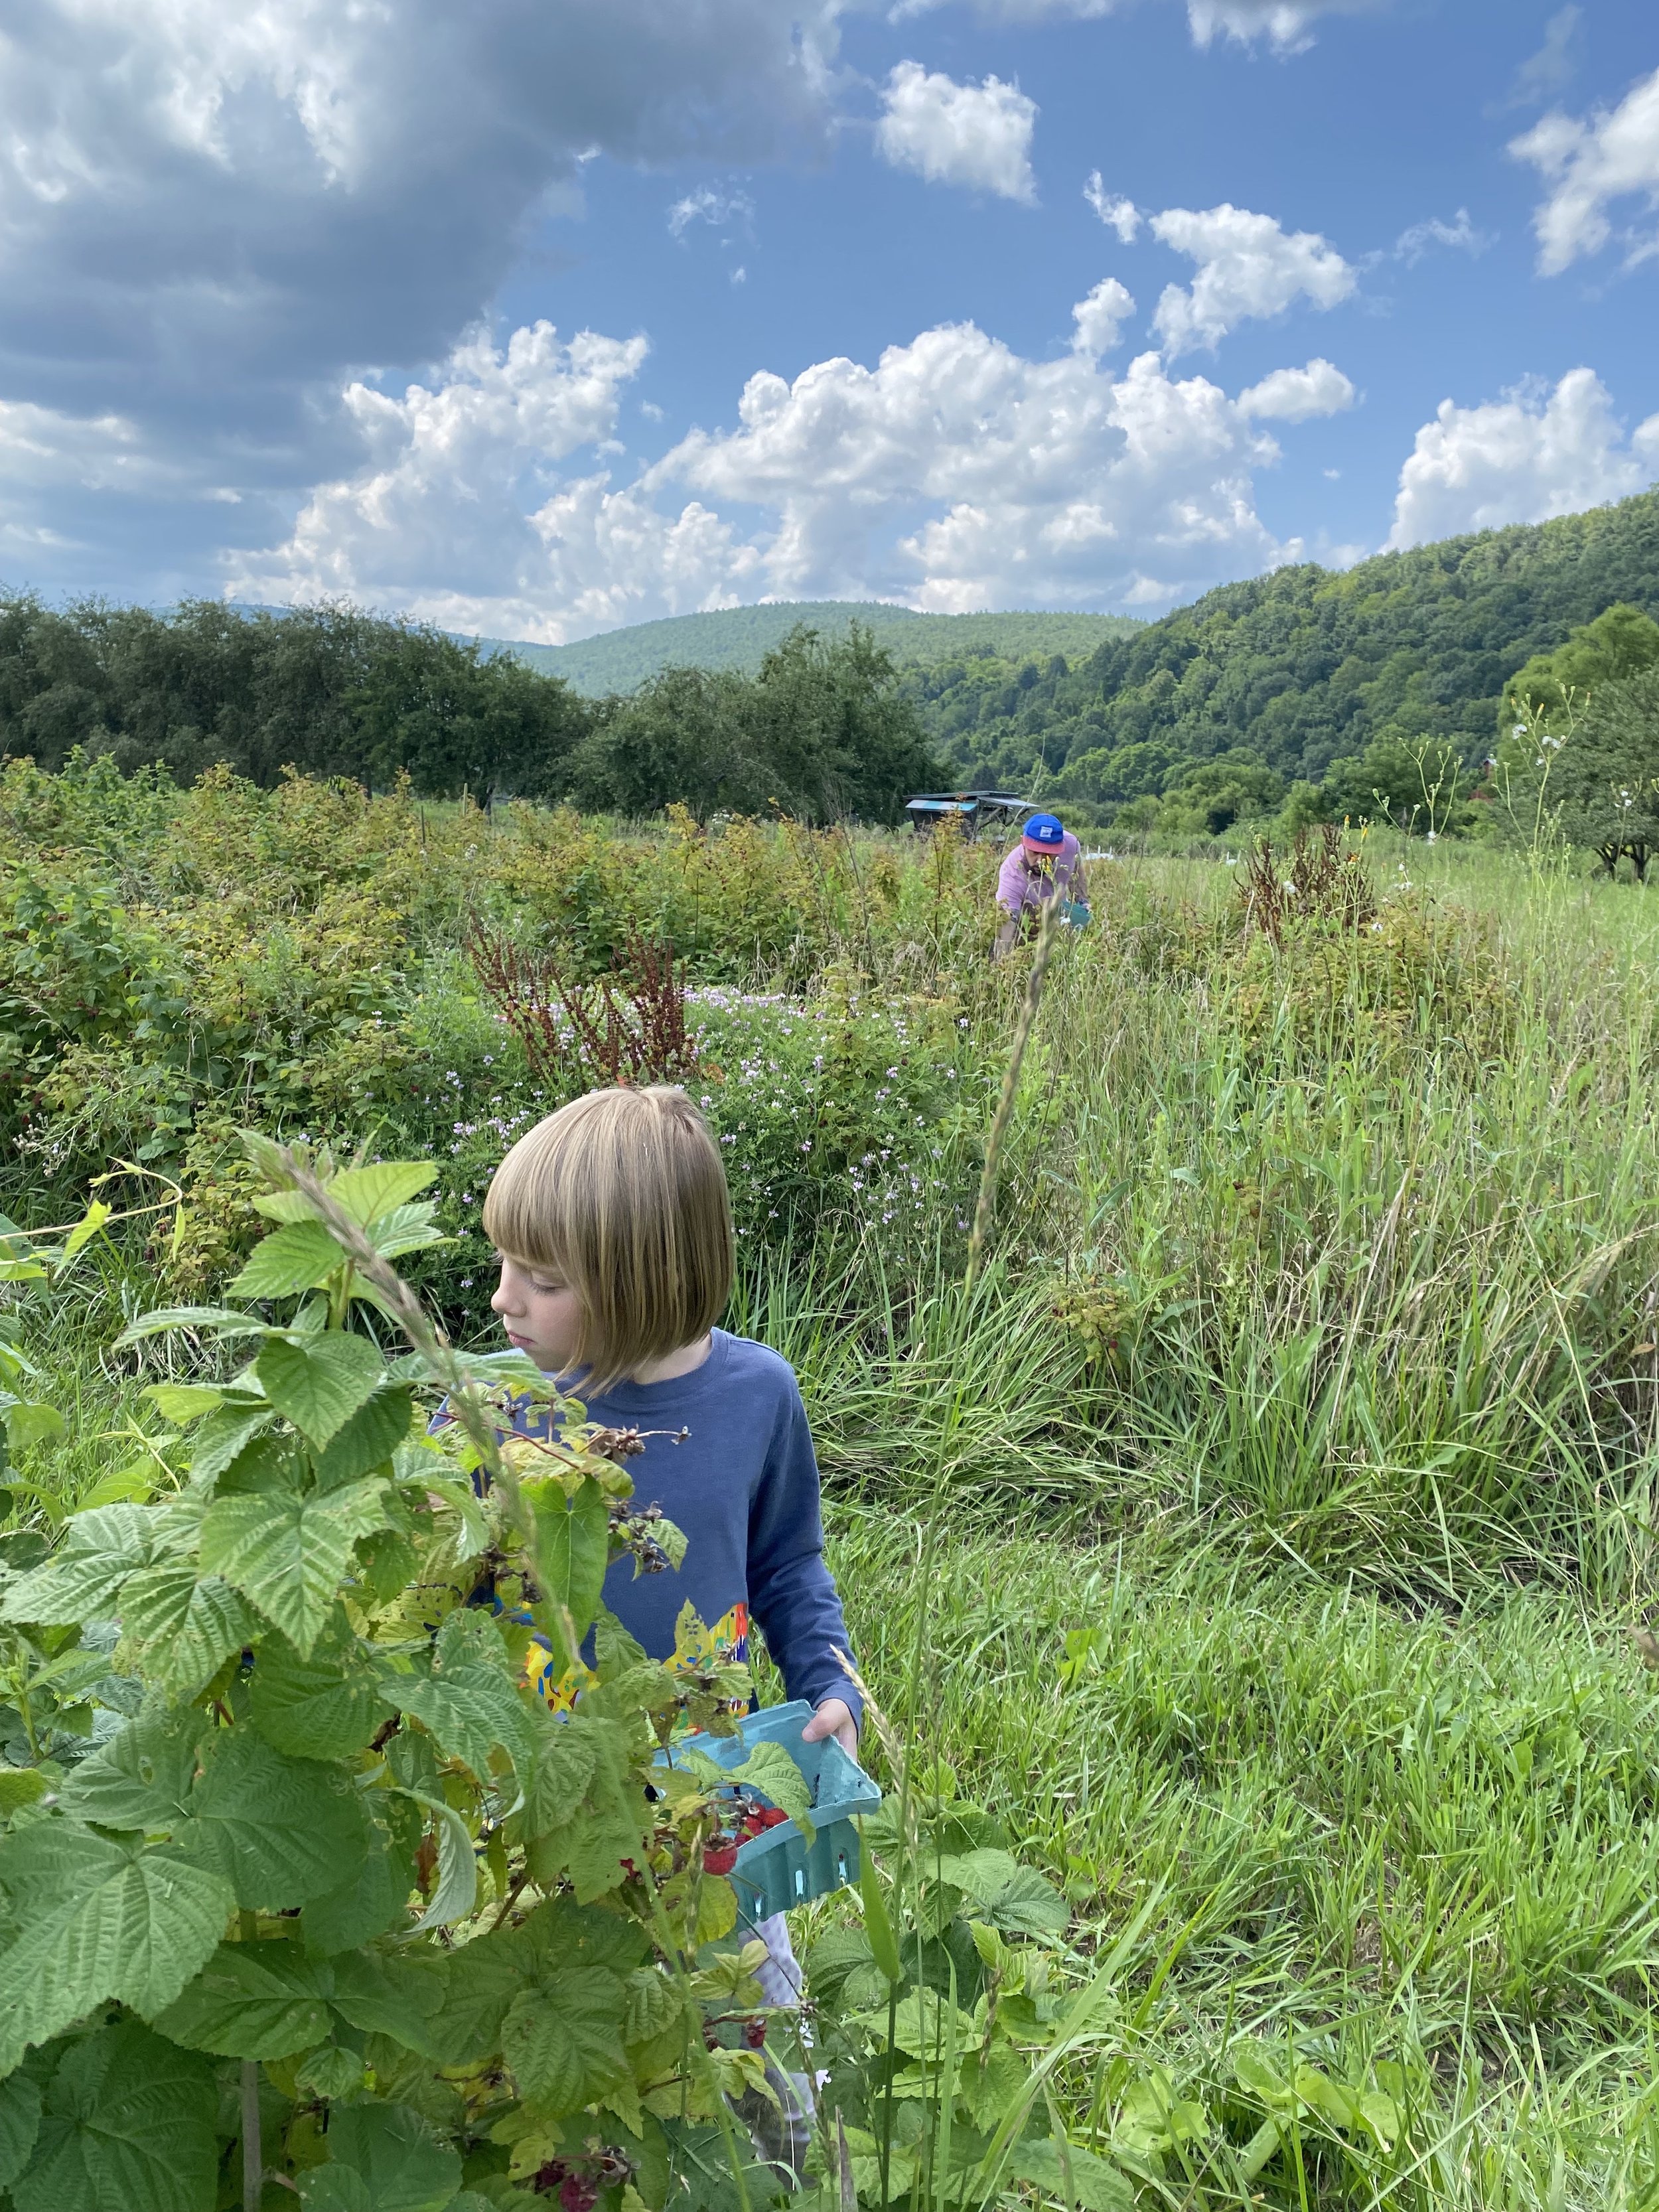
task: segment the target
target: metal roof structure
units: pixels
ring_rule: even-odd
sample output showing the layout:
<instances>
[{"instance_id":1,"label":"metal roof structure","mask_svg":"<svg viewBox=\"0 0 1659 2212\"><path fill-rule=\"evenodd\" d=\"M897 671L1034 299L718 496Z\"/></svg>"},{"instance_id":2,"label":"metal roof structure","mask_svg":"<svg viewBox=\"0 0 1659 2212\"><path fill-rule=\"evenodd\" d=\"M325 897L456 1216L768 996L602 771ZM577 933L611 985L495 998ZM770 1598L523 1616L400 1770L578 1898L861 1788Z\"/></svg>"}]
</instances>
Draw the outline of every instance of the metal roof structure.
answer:
<instances>
[{"instance_id":1,"label":"metal roof structure","mask_svg":"<svg viewBox=\"0 0 1659 2212\"><path fill-rule=\"evenodd\" d=\"M1006 792L960 791L953 793L924 793L913 795L906 801L906 811L919 827L942 816L956 814L972 824L982 820L1014 819L1034 810L1036 802Z\"/></svg>"}]
</instances>

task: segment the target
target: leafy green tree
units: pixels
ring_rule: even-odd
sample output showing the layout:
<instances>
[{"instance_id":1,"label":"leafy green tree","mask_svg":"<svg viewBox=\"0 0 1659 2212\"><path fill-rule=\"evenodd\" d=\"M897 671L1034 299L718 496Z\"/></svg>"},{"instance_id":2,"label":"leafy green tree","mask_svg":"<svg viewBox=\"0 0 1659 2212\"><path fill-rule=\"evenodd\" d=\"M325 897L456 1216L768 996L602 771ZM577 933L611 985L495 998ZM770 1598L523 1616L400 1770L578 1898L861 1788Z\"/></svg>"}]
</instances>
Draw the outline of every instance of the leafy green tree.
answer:
<instances>
[{"instance_id":1,"label":"leafy green tree","mask_svg":"<svg viewBox=\"0 0 1659 2212\"><path fill-rule=\"evenodd\" d=\"M1550 787L1562 834L1571 842L1594 853L1611 876L1620 857L1629 857L1638 880L1644 880L1646 867L1659 846L1659 665L1631 678L1601 684L1553 764Z\"/></svg>"},{"instance_id":2,"label":"leafy green tree","mask_svg":"<svg viewBox=\"0 0 1659 2212\"><path fill-rule=\"evenodd\" d=\"M1158 817L1158 827L1177 833L1194 831L1216 836L1238 820L1273 812L1285 799L1285 781L1273 770L1240 749L1184 770L1167 784Z\"/></svg>"},{"instance_id":3,"label":"leafy green tree","mask_svg":"<svg viewBox=\"0 0 1659 2212\"><path fill-rule=\"evenodd\" d=\"M1333 761L1321 787L1321 802L1328 820L1386 819L1406 830L1441 835L1465 825L1473 778L1448 740L1423 737L1413 742L1389 734L1374 740L1361 757Z\"/></svg>"},{"instance_id":4,"label":"leafy green tree","mask_svg":"<svg viewBox=\"0 0 1659 2212\"><path fill-rule=\"evenodd\" d=\"M817 823L849 816L872 822L898 822L908 794L938 780L943 771L927 739L920 716L897 680L892 653L865 625L854 623L842 637L828 640L799 628L764 659L748 697L747 717L755 751L783 788L775 795L794 812Z\"/></svg>"},{"instance_id":5,"label":"leafy green tree","mask_svg":"<svg viewBox=\"0 0 1659 2212\"><path fill-rule=\"evenodd\" d=\"M856 623L833 640L801 628L766 656L757 676L684 668L666 670L629 698L602 704L592 732L570 757L569 790L579 805L646 816L678 799L702 818L718 810L756 815L778 809L817 824L846 817L878 821L898 821L906 796L944 773L925 741L916 707L896 681L890 653Z\"/></svg>"},{"instance_id":6,"label":"leafy green tree","mask_svg":"<svg viewBox=\"0 0 1659 2212\"><path fill-rule=\"evenodd\" d=\"M1578 629L1554 650L1534 655L1506 685L1498 716L1500 735L1505 735L1527 711L1559 715L1571 696L1585 701L1603 683L1620 681L1659 663L1659 623L1634 605L1618 603Z\"/></svg>"},{"instance_id":7,"label":"leafy green tree","mask_svg":"<svg viewBox=\"0 0 1659 2212\"><path fill-rule=\"evenodd\" d=\"M569 757L567 789L579 807L646 817L678 800L702 820L717 811L750 814L766 811L767 763L757 754L746 708L750 680L733 672L672 667L650 679L630 696L599 702L592 731Z\"/></svg>"}]
</instances>

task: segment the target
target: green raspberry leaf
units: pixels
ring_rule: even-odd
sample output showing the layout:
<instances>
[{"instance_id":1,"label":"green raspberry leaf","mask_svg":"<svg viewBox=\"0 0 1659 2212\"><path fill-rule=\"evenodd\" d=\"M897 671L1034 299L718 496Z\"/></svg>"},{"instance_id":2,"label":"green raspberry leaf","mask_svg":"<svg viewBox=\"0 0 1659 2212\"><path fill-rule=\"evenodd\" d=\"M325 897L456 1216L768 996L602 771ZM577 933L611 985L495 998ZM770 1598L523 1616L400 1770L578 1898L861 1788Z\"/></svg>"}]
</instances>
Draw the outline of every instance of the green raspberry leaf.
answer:
<instances>
[{"instance_id":1,"label":"green raspberry leaf","mask_svg":"<svg viewBox=\"0 0 1659 2212\"><path fill-rule=\"evenodd\" d=\"M185 1824L198 1765L198 1747L209 1725L200 1711L186 1711L143 1716L130 1723L100 1750L72 1771L63 1785L60 1800L69 1816L112 1829L167 1836Z\"/></svg>"},{"instance_id":2,"label":"green raspberry leaf","mask_svg":"<svg viewBox=\"0 0 1659 2212\"><path fill-rule=\"evenodd\" d=\"M271 1337L256 1363L255 1375L272 1405L297 1427L316 1449L321 1450L375 1389L385 1371L380 1353L366 1338L336 1332L301 1338Z\"/></svg>"},{"instance_id":3,"label":"green raspberry leaf","mask_svg":"<svg viewBox=\"0 0 1659 2212\"><path fill-rule=\"evenodd\" d=\"M7 2189L28 2162L37 2138L42 2104L42 2088L32 2072L20 2069L0 2083L0 2190Z\"/></svg>"},{"instance_id":4,"label":"green raspberry leaf","mask_svg":"<svg viewBox=\"0 0 1659 2212\"><path fill-rule=\"evenodd\" d=\"M320 1762L283 1756L252 1732L226 1731L212 1744L205 1773L191 1795L191 1822L177 1832L179 1848L230 1881L243 1909L281 1911L325 1894L357 1871L369 1845L369 1824L348 1774Z\"/></svg>"},{"instance_id":5,"label":"green raspberry leaf","mask_svg":"<svg viewBox=\"0 0 1659 2212\"><path fill-rule=\"evenodd\" d=\"M320 1490L332 1491L390 1462L398 1445L409 1437L413 1415L412 1395L406 1386L385 1383L377 1388L337 1432L317 1462L317 1484Z\"/></svg>"},{"instance_id":6,"label":"green raspberry leaf","mask_svg":"<svg viewBox=\"0 0 1659 2212\"><path fill-rule=\"evenodd\" d=\"M344 1262L344 1255L320 1221L310 1220L279 1227L263 1240L228 1290L230 1295L246 1299L270 1299L293 1296L317 1286Z\"/></svg>"},{"instance_id":7,"label":"green raspberry leaf","mask_svg":"<svg viewBox=\"0 0 1659 2212\"><path fill-rule=\"evenodd\" d=\"M194 1695L233 1655L266 1633L263 1620L238 1592L217 1575L198 1579L193 1565L178 1562L139 1571L126 1583L121 1594L121 1622L143 1675L183 1698Z\"/></svg>"},{"instance_id":8,"label":"green raspberry leaf","mask_svg":"<svg viewBox=\"0 0 1659 2212\"><path fill-rule=\"evenodd\" d=\"M325 1998L331 1975L309 1960L298 1944L280 1940L221 1944L202 1971L154 2021L158 2032L185 2047L238 2058L264 2060L289 2057L313 2048L328 2036L330 2015Z\"/></svg>"},{"instance_id":9,"label":"green raspberry leaf","mask_svg":"<svg viewBox=\"0 0 1659 2212\"><path fill-rule=\"evenodd\" d=\"M338 1609L334 1620L308 1656L301 1656L284 1638L269 1636L260 1648L251 1683L249 1712L253 1728L278 1752L325 1760L347 1758L365 1747L390 1715L380 1695L373 1664Z\"/></svg>"},{"instance_id":10,"label":"green raspberry leaf","mask_svg":"<svg viewBox=\"0 0 1659 2212\"><path fill-rule=\"evenodd\" d=\"M47 1562L9 1583L0 1603L0 1617L9 1621L58 1624L82 1622L109 1614L128 1576L170 1550L162 1516L153 1509L119 1502L73 1516L67 1524L60 1544Z\"/></svg>"},{"instance_id":11,"label":"green raspberry leaf","mask_svg":"<svg viewBox=\"0 0 1659 2212\"><path fill-rule=\"evenodd\" d=\"M366 2202L374 2212L444 2212L459 2188L462 2165L459 2153L438 2142L419 2114L403 2106L366 2103L338 2107L331 2117L328 2141L333 2163L356 2175L367 2187Z\"/></svg>"},{"instance_id":12,"label":"green raspberry leaf","mask_svg":"<svg viewBox=\"0 0 1659 2212\"><path fill-rule=\"evenodd\" d=\"M0 2076L11 2070L26 2050L61 2033L112 1996L148 2017L170 2003L219 1942L235 1899L229 1882L216 1870L191 1864L175 1851L112 1840L60 1818L37 1820L9 1838L0 1862L0 1877L23 1933L0 1954Z\"/></svg>"},{"instance_id":13,"label":"green raspberry leaf","mask_svg":"<svg viewBox=\"0 0 1659 2212\"><path fill-rule=\"evenodd\" d=\"M479 1608L463 1608L449 1614L439 1630L428 1674L386 1675L381 1690L386 1700L422 1722L446 1755L460 1759L482 1778L488 1777L489 1754L498 1747L505 1749L521 1770L530 1765L531 1729L526 1705L508 1668L505 1647L492 1617Z\"/></svg>"},{"instance_id":14,"label":"green raspberry leaf","mask_svg":"<svg viewBox=\"0 0 1659 2212\"><path fill-rule=\"evenodd\" d=\"M216 1499L203 1518L200 1561L204 1572L220 1576L249 1598L303 1656L308 1656L329 1620L355 1541L387 1525L386 1491L381 1483L369 1481L305 1499L292 1493L266 1492Z\"/></svg>"},{"instance_id":15,"label":"green raspberry leaf","mask_svg":"<svg viewBox=\"0 0 1659 2212\"><path fill-rule=\"evenodd\" d=\"M46 2096L33 2159L11 2188L17 2212L213 2212L217 2181L216 2089L212 2069L205 2061L167 2043L137 2021L125 2021L71 2045L60 2062Z\"/></svg>"}]
</instances>

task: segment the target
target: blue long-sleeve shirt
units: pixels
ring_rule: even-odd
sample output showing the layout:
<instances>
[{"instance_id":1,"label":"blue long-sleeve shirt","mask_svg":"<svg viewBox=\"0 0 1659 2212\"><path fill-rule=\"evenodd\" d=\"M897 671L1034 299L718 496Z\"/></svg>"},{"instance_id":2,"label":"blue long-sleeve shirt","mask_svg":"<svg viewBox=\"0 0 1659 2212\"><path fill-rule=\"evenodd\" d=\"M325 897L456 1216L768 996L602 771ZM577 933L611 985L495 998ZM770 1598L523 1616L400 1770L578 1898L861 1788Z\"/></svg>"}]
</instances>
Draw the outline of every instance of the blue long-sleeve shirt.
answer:
<instances>
[{"instance_id":1,"label":"blue long-sleeve shirt","mask_svg":"<svg viewBox=\"0 0 1659 2212\"><path fill-rule=\"evenodd\" d=\"M643 1450L627 1462L638 1507L658 1504L688 1539L681 1570L636 1577L630 1559L614 1562L605 1583L605 1603L652 1657L666 1660L676 1655L678 1620L688 1599L726 1656L744 1658L750 1619L758 1626L791 1697L816 1705L838 1696L860 1717L863 1703L836 1656L852 1652L840 1600L824 1558L819 1478L805 1413L793 1370L780 1356L758 1343L714 1328L708 1358L687 1375L653 1384L623 1382L582 1400L589 1421L644 1433Z\"/></svg>"}]
</instances>

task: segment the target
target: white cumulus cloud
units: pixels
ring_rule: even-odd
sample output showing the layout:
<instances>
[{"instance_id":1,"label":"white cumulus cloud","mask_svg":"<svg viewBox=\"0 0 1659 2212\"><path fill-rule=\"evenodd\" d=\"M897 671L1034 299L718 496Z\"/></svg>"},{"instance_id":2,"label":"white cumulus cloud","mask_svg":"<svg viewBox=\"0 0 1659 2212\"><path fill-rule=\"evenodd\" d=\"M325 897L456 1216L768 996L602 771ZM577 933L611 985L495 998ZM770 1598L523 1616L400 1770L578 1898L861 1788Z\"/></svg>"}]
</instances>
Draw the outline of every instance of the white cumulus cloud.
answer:
<instances>
[{"instance_id":1,"label":"white cumulus cloud","mask_svg":"<svg viewBox=\"0 0 1659 2212\"><path fill-rule=\"evenodd\" d=\"M1301 368L1286 368L1273 372L1240 394L1237 402L1240 414L1247 417L1296 422L1341 412L1352 405L1357 394L1348 377L1328 360L1316 356Z\"/></svg>"},{"instance_id":2,"label":"white cumulus cloud","mask_svg":"<svg viewBox=\"0 0 1659 2212\"><path fill-rule=\"evenodd\" d=\"M1280 52L1293 52L1309 43L1310 27L1322 15L1364 13L1389 3L1389 0L1183 0L1194 42L1206 46L1219 35L1248 44L1264 39ZM974 10L981 19L1000 24L1020 25L1060 20L1097 20L1114 13L1125 0L973 0ZM890 12L895 21L921 15L946 3L945 0L899 0Z\"/></svg>"},{"instance_id":3,"label":"white cumulus cloud","mask_svg":"<svg viewBox=\"0 0 1659 2212\"><path fill-rule=\"evenodd\" d=\"M1304 296L1317 308L1330 309L1353 292L1357 274L1321 234L1307 232L1286 234L1276 219L1224 203L1206 211L1170 209L1150 217L1152 231L1163 242L1196 262L1199 270L1190 288L1167 286L1152 319L1170 357L1201 346L1212 349L1241 320L1276 315Z\"/></svg>"},{"instance_id":4,"label":"white cumulus cloud","mask_svg":"<svg viewBox=\"0 0 1659 2212\"><path fill-rule=\"evenodd\" d=\"M1127 245L1133 243L1142 219L1133 200L1127 197L1110 195L1104 190L1101 172L1097 169L1090 173L1084 188L1084 197L1103 223L1115 231L1121 243Z\"/></svg>"},{"instance_id":5,"label":"white cumulus cloud","mask_svg":"<svg viewBox=\"0 0 1659 2212\"><path fill-rule=\"evenodd\" d=\"M1606 388L1591 369L1578 367L1563 376L1552 392L1522 390L1498 401L1462 408L1449 398L1442 402L1434 421L1422 426L1401 472L1390 546L1403 547L1462 532L1548 519L1629 495L1644 489L1659 471L1659 414L1650 416L1626 441Z\"/></svg>"},{"instance_id":6,"label":"white cumulus cloud","mask_svg":"<svg viewBox=\"0 0 1659 2212\"><path fill-rule=\"evenodd\" d=\"M313 490L287 543L238 564L228 587L231 596L281 601L347 594L454 628L548 641L653 616L729 603L733 586L757 565L718 520L694 506L668 516L599 468L565 480L556 467L581 448L603 448L613 440L623 392L644 362L647 343L580 333L566 343L545 321L516 330L502 349L479 336L459 345L429 386L413 383L399 396L354 382L343 395L365 455L357 471Z\"/></svg>"},{"instance_id":7,"label":"white cumulus cloud","mask_svg":"<svg viewBox=\"0 0 1659 2212\"><path fill-rule=\"evenodd\" d=\"M981 83L961 82L906 60L892 69L883 94L883 112L875 133L878 149L890 164L916 171L929 181L953 184L1030 204L1036 195L1029 155L1037 110L1036 103L1016 87L988 75Z\"/></svg>"},{"instance_id":8,"label":"white cumulus cloud","mask_svg":"<svg viewBox=\"0 0 1659 2212\"><path fill-rule=\"evenodd\" d=\"M1135 301L1124 286L1115 279L1107 278L1097 283L1073 309L1073 349L1094 358L1114 349L1121 339L1120 325L1135 309Z\"/></svg>"},{"instance_id":9,"label":"white cumulus cloud","mask_svg":"<svg viewBox=\"0 0 1659 2212\"><path fill-rule=\"evenodd\" d=\"M771 509L777 521L764 550L770 591L776 596L856 595L873 591L939 611L1019 604L1156 605L1204 578L1265 566L1279 552L1254 508L1252 471L1277 459L1274 443L1250 427L1223 391L1202 378L1171 381L1156 354L1142 354L1117 377L1102 369L1086 347L1054 362L1030 362L967 323L938 327L884 353L873 370L846 359L818 363L793 380L758 374L744 388L735 431L692 434L651 471L652 483L681 482L714 504L735 502ZM918 526L907 521L918 505L937 509Z\"/></svg>"},{"instance_id":10,"label":"white cumulus cloud","mask_svg":"<svg viewBox=\"0 0 1659 2212\"><path fill-rule=\"evenodd\" d=\"M471 337L431 377L398 393L354 382L344 397L358 442L357 465L315 487L284 542L234 566L231 594L280 602L337 593L483 634L556 641L655 616L769 597L884 597L944 611L1001 605L1159 606L1190 590L1300 554L1277 543L1255 511L1254 475L1279 457L1258 416L1291 420L1340 404L1347 380L1322 361L1266 379L1237 401L1206 377L1174 378L1152 351L1113 371L1101 362L1134 305L1121 284L1107 277L1073 308L1073 345L1055 359L1028 359L969 323L927 329L867 367L845 358L818 362L790 381L765 372L748 380L730 429L695 432L630 481L616 436L623 400L643 362L646 343L583 333L564 341L545 323L515 331L504 346Z\"/></svg>"},{"instance_id":11,"label":"white cumulus cloud","mask_svg":"<svg viewBox=\"0 0 1659 2212\"><path fill-rule=\"evenodd\" d=\"M1659 69L1634 85L1614 109L1596 109L1587 120L1554 111L1509 145L1510 154L1537 167L1551 188L1534 215L1540 271L1547 275L1559 274L1577 259L1601 252L1613 234L1608 210L1615 203L1639 195L1650 213L1659 205ZM1659 239L1650 236L1632 241L1636 258L1659 248Z\"/></svg>"}]
</instances>

